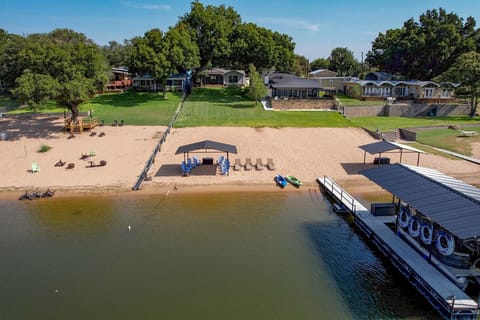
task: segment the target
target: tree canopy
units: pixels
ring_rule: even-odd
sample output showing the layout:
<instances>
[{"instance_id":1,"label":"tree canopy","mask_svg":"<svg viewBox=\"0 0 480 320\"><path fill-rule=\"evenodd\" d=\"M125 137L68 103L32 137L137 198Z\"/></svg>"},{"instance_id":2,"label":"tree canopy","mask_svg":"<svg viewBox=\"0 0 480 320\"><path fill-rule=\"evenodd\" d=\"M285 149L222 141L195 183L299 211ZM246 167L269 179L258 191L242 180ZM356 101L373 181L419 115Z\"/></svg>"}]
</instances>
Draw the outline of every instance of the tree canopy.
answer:
<instances>
[{"instance_id":1,"label":"tree canopy","mask_svg":"<svg viewBox=\"0 0 480 320\"><path fill-rule=\"evenodd\" d=\"M360 64L354 57L353 52L347 48L343 48L339 47L334 49L333 49L329 58L329 69L337 73L337 76L353 76L358 74L360 70Z\"/></svg>"},{"instance_id":2,"label":"tree canopy","mask_svg":"<svg viewBox=\"0 0 480 320\"><path fill-rule=\"evenodd\" d=\"M267 95L268 90L264 83L262 78L257 71L254 65L250 63L249 68L250 85L248 91L248 96L256 101L256 103Z\"/></svg>"},{"instance_id":3,"label":"tree canopy","mask_svg":"<svg viewBox=\"0 0 480 320\"><path fill-rule=\"evenodd\" d=\"M471 109L470 116L475 116L478 102L478 97L480 94L480 53L473 51L462 54L459 58L457 58L450 68L441 75L435 79L435 81L456 83L465 88L471 93Z\"/></svg>"},{"instance_id":4,"label":"tree canopy","mask_svg":"<svg viewBox=\"0 0 480 320\"><path fill-rule=\"evenodd\" d=\"M58 29L46 34L32 34L25 37L12 35L6 35L6 40L1 48L0 73L1 78L16 85L15 91L23 102L35 106L47 99L54 99L62 105L69 108L72 112L72 118L76 118L79 112L78 105L93 96L96 90L102 90L108 78L108 64L99 47L84 35L68 29Z\"/></svg>"},{"instance_id":5,"label":"tree canopy","mask_svg":"<svg viewBox=\"0 0 480 320\"><path fill-rule=\"evenodd\" d=\"M425 11L419 18L418 22L411 18L405 22L401 28L391 29L379 34L372 44L372 48L367 54L366 60L371 66L390 73L402 75L410 79L430 80L446 71L460 55L470 51L478 51L480 47L480 32L475 27L475 18L469 17L465 20L454 13L447 13L443 8Z\"/></svg>"}]
</instances>

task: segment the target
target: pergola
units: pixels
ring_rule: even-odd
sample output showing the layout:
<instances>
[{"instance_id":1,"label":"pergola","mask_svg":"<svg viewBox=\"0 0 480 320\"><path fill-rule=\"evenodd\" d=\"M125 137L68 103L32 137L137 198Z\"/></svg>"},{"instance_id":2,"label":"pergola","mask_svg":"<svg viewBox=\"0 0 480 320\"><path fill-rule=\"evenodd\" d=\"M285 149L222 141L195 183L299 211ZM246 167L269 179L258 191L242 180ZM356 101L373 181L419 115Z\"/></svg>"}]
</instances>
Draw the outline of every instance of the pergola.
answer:
<instances>
[{"instance_id":1,"label":"pergola","mask_svg":"<svg viewBox=\"0 0 480 320\"><path fill-rule=\"evenodd\" d=\"M417 153L418 157L417 158L417 167L419 164L420 154L425 153L425 152L409 146L390 141L382 140L382 141L360 146L360 149L364 150L364 165L366 162L366 153L375 154L379 154L379 158L381 158L382 153L389 153L387 152L394 153L397 149L396 153L400 153L400 164L402 161L402 157L403 153ZM377 163L380 164L380 161Z\"/></svg>"},{"instance_id":2,"label":"pergola","mask_svg":"<svg viewBox=\"0 0 480 320\"><path fill-rule=\"evenodd\" d=\"M180 146L177 150L175 154L179 154L184 153L184 162L188 158L190 153L213 153L226 152L227 158L229 160L229 153L237 154L237 149L235 145L232 145L218 142L209 140L202 141L186 145Z\"/></svg>"}]
</instances>

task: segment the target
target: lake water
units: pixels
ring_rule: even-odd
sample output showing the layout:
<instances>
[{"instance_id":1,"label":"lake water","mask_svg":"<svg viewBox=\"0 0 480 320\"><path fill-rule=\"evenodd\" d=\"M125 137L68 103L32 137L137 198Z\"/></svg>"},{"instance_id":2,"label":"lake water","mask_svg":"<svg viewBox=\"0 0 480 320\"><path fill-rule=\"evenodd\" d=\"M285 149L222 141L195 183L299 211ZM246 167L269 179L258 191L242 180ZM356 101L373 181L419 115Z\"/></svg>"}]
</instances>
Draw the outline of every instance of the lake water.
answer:
<instances>
[{"instance_id":1,"label":"lake water","mask_svg":"<svg viewBox=\"0 0 480 320\"><path fill-rule=\"evenodd\" d=\"M329 203L318 190L299 192L281 192L253 193L177 194L150 196L113 196L65 199L57 198L34 201L0 201L0 319L330 319L437 319L435 313L417 292L374 250L348 225L347 221L331 212Z\"/></svg>"}]
</instances>

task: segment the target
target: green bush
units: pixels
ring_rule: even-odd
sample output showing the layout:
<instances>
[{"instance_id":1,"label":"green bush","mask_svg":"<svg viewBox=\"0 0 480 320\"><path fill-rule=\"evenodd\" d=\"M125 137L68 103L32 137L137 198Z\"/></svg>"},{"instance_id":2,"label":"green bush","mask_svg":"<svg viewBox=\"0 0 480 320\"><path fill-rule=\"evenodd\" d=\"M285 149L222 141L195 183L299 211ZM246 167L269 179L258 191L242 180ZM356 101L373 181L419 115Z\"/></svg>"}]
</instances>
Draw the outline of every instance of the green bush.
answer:
<instances>
[{"instance_id":1,"label":"green bush","mask_svg":"<svg viewBox=\"0 0 480 320\"><path fill-rule=\"evenodd\" d=\"M51 147L47 145L41 145L40 149L36 152L43 153L48 151L53 147Z\"/></svg>"}]
</instances>

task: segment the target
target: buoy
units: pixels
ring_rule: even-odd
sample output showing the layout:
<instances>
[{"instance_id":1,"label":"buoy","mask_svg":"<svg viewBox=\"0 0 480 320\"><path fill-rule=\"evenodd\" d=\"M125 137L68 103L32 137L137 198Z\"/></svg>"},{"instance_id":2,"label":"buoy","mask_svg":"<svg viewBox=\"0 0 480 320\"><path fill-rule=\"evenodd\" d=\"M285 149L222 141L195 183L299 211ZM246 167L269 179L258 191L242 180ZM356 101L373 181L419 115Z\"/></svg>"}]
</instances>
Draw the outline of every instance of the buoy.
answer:
<instances>
[{"instance_id":1,"label":"buoy","mask_svg":"<svg viewBox=\"0 0 480 320\"><path fill-rule=\"evenodd\" d=\"M403 228L407 228L409 226L411 218L411 214L408 208L404 206L402 206L400 210L400 212L397 219L398 221L398 225Z\"/></svg>"},{"instance_id":2,"label":"buoy","mask_svg":"<svg viewBox=\"0 0 480 320\"><path fill-rule=\"evenodd\" d=\"M408 231L411 236L415 238L417 238L420 234L420 228L421 226L419 221L417 217L416 216L412 216L410 220L410 223L408 227Z\"/></svg>"},{"instance_id":3,"label":"buoy","mask_svg":"<svg viewBox=\"0 0 480 320\"><path fill-rule=\"evenodd\" d=\"M427 245L429 245L432 243L433 235L433 228L432 224L428 223L423 223L422 225L420 234L422 242Z\"/></svg>"},{"instance_id":4,"label":"buoy","mask_svg":"<svg viewBox=\"0 0 480 320\"><path fill-rule=\"evenodd\" d=\"M436 243L436 247L437 249L442 255L447 256L451 255L453 253L455 245L453 236L447 232L441 231L438 234Z\"/></svg>"},{"instance_id":5,"label":"buoy","mask_svg":"<svg viewBox=\"0 0 480 320\"><path fill-rule=\"evenodd\" d=\"M128 225L128 230L131 231L131 227L132 229L131 225Z\"/></svg>"}]
</instances>

